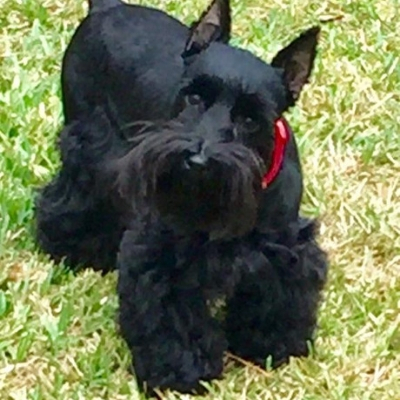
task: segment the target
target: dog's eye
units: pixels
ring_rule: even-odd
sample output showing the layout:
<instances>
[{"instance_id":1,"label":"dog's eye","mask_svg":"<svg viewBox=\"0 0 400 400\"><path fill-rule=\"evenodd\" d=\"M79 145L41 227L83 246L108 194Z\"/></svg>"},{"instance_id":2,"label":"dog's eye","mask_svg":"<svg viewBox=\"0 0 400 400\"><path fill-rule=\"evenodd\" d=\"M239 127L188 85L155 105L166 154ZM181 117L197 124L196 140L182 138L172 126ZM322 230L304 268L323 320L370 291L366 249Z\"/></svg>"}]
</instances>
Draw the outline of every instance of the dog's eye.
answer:
<instances>
[{"instance_id":1,"label":"dog's eye","mask_svg":"<svg viewBox=\"0 0 400 400\"><path fill-rule=\"evenodd\" d=\"M192 105L199 105L203 103L201 96L197 94L188 94L186 97L186 103Z\"/></svg>"},{"instance_id":2,"label":"dog's eye","mask_svg":"<svg viewBox=\"0 0 400 400\"><path fill-rule=\"evenodd\" d=\"M253 132L259 129L259 124L257 121L250 117L248 117L244 119L242 123L244 129L248 132Z\"/></svg>"}]
</instances>

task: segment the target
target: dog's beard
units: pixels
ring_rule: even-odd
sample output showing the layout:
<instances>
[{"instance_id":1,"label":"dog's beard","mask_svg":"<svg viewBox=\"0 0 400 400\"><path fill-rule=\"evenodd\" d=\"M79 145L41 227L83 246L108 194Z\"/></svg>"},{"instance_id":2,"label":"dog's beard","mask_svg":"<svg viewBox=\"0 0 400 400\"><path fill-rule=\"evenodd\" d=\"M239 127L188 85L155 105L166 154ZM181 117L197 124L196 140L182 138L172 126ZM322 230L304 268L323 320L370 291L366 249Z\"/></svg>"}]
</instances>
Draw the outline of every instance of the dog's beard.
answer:
<instances>
[{"instance_id":1,"label":"dog's beard","mask_svg":"<svg viewBox=\"0 0 400 400\"><path fill-rule=\"evenodd\" d=\"M261 182L265 167L264 163L254 151L238 143L217 143L210 147L206 166L200 170L188 168L185 162L193 147L198 144L189 133L182 133L182 125L172 124L162 129L146 130L133 139L133 148L121 163L121 172L122 193L130 198L137 212L144 208L157 211L162 218L181 233L206 232L214 239L243 236L254 227L258 211L258 200L261 189Z\"/></svg>"}]
</instances>

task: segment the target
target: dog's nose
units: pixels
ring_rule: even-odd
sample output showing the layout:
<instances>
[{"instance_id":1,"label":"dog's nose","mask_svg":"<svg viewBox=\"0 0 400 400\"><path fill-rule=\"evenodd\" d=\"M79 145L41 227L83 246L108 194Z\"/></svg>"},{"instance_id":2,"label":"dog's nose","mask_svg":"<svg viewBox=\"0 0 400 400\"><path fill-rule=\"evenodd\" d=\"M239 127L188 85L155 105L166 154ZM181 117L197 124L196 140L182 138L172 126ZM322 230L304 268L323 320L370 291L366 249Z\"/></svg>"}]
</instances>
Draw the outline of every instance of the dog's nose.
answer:
<instances>
[{"instance_id":1,"label":"dog's nose","mask_svg":"<svg viewBox=\"0 0 400 400\"><path fill-rule=\"evenodd\" d=\"M184 161L184 165L185 169L190 170L194 170L199 171L203 170L206 166L208 161L208 146L206 141L202 140L190 146L187 150L186 156Z\"/></svg>"},{"instance_id":2,"label":"dog's nose","mask_svg":"<svg viewBox=\"0 0 400 400\"><path fill-rule=\"evenodd\" d=\"M192 155L190 155L185 161L185 165L187 169L202 169L206 166L207 162L207 157L206 157L203 152Z\"/></svg>"}]
</instances>

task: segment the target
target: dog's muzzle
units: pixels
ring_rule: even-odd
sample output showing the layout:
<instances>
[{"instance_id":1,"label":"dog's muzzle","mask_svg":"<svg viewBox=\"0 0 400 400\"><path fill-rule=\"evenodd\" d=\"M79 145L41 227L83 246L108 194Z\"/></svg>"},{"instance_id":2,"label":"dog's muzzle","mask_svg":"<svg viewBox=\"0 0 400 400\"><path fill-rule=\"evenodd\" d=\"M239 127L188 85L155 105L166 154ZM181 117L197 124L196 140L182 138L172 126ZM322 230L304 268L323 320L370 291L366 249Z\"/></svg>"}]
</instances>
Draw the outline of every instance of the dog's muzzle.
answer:
<instances>
[{"instance_id":1,"label":"dog's muzzle","mask_svg":"<svg viewBox=\"0 0 400 400\"><path fill-rule=\"evenodd\" d=\"M233 142L215 143L202 141L201 138L193 138L193 134L164 129L160 131L148 132L141 137L126 158L123 168L122 182L130 194L131 200L139 210L141 205L157 211L161 217L168 219L169 223L179 227L182 231L195 230L210 233L215 237L241 236L253 228L257 214L259 195L262 190L262 179L266 169L262 159L251 149L239 143Z\"/></svg>"}]
</instances>

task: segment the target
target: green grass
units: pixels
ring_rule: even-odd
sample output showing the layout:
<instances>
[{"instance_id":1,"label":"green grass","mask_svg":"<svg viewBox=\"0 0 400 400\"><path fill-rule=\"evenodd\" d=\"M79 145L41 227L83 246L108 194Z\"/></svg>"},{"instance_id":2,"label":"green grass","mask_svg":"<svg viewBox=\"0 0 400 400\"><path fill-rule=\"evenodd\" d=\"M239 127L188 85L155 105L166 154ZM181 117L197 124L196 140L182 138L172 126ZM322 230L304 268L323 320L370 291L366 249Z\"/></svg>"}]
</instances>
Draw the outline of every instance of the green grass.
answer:
<instances>
[{"instance_id":1,"label":"green grass","mask_svg":"<svg viewBox=\"0 0 400 400\"><path fill-rule=\"evenodd\" d=\"M319 55L311 83L303 93L298 106L288 117L298 136L307 185L303 205L304 214L322 216L322 245L329 253L332 264L325 299L320 312L320 325L315 353L307 359L298 359L275 371L263 371L249 365L241 366L228 362L224 379L212 384L207 399L390 400L400 398L400 113L400 5L398 0L281 0L234 0L234 44L246 47L268 61L277 50L321 17L344 15L341 22L324 25ZM91 270L73 277L38 253L32 240L33 198L36 188L49 180L60 165L55 143L61 120L59 75L62 54L75 28L86 11L85 1L29 0L0 0L0 385L0 399L60 400L139 399L133 377L127 373L129 354L116 329L115 273L102 278ZM206 4L206 0L155 0L145 2L155 4L186 21L192 21ZM189 398L171 393L165 396L170 399Z\"/></svg>"}]
</instances>

